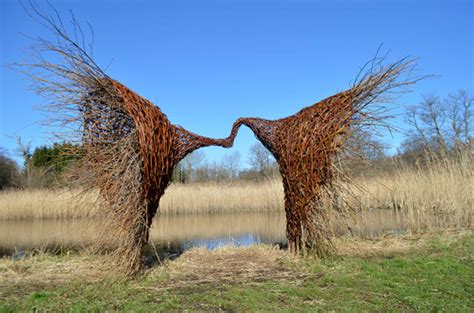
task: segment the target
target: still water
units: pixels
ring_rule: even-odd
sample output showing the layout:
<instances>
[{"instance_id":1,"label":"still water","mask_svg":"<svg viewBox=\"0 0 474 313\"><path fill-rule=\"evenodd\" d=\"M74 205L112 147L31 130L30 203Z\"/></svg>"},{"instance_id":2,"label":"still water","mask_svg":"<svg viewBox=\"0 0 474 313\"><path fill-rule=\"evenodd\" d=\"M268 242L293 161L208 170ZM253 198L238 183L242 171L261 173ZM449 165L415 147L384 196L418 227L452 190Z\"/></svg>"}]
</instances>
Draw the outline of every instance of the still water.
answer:
<instances>
[{"instance_id":1,"label":"still water","mask_svg":"<svg viewBox=\"0 0 474 313\"><path fill-rule=\"evenodd\" d=\"M264 243L286 245L285 228L285 216L283 212L254 212L252 213L198 214L176 215L160 215L155 219L151 232L151 238L158 249L165 249L177 250L181 252L194 247L202 247L213 249L227 245L242 246ZM0 221L0 256L20 255L26 251L36 250L53 252L68 249L75 249L92 244L97 237L94 222L90 220L27 220L25 221ZM364 225L358 229L368 236L379 234L383 232L397 230L401 227L392 211L382 210L377 210L364 217Z\"/></svg>"}]
</instances>

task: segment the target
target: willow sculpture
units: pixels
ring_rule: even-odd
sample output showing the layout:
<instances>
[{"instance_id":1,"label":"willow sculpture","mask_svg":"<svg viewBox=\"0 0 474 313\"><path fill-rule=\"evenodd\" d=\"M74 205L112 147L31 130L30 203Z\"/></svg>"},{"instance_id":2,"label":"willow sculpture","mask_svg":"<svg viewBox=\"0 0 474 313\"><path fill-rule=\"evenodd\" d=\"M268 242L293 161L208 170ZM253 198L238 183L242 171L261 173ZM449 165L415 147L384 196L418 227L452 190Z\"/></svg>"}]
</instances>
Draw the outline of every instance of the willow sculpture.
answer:
<instances>
[{"instance_id":1,"label":"willow sculpture","mask_svg":"<svg viewBox=\"0 0 474 313\"><path fill-rule=\"evenodd\" d=\"M170 182L173 170L181 159L196 149L211 145L231 147L241 124L250 127L257 137L271 152L279 163L285 192L285 206L287 221L287 234L291 251L304 253L311 251L320 256L330 253L332 248L328 226L328 217L331 209L341 210L341 206L324 206L323 199L328 196L333 197L336 184L333 160L353 127L367 123L377 122L381 117L375 103L381 102L382 96L416 81L400 79L401 75L410 73L415 63L405 59L386 67L382 66L381 60L374 59L362 77L348 90L326 99L289 117L273 121L255 118L241 118L234 123L230 135L223 139L213 139L200 136L171 123L160 109L108 75L96 64L80 38L84 37L82 30L73 18L74 37L68 35L60 19L46 16L32 3L31 8L37 19L57 37L53 41L39 38L35 50L37 61L19 65L32 80L36 91L50 100L47 108L62 128L71 130L62 134L70 141L76 139L80 148L71 152L80 155L72 176L83 191L99 191L97 200L101 206L103 242L113 242L115 260L128 273L136 273L142 265L142 251L149 238L149 231L161 198ZM52 61L44 56L54 54Z\"/></svg>"},{"instance_id":2,"label":"willow sculpture","mask_svg":"<svg viewBox=\"0 0 474 313\"><path fill-rule=\"evenodd\" d=\"M172 173L179 161L196 149L211 145L230 147L237 132L237 127L232 131L232 135L226 139L214 139L200 136L171 123L160 109L138 95L117 81L105 77L100 79L94 89L88 93L79 107L84 120L83 125L82 140L83 156L78 177L84 176L84 173L93 173L85 177L92 188L99 187L101 196L106 202L103 210L108 227L104 228L107 237L113 236L118 243L117 254L121 264L126 265L129 272L136 272L140 267L141 252L149 237L149 230L159 206L159 202L171 180Z\"/></svg>"},{"instance_id":3,"label":"willow sculpture","mask_svg":"<svg viewBox=\"0 0 474 313\"><path fill-rule=\"evenodd\" d=\"M403 87L415 83L418 79L411 76L415 64L414 60L404 59L387 66L382 65L383 58L375 58L368 65L363 76L357 79L353 87L306 108L291 116L276 120L268 120L257 118L243 118L238 120L237 125L243 124L249 127L266 148L270 151L278 162L283 181L289 250L295 253L310 254L322 257L330 254L334 248L331 241L332 236L330 224L331 216L336 213L344 215L353 212L355 208L345 203L341 204L341 192L343 178L334 164L334 160L353 130L362 126L369 127L384 123L386 110L383 104L393 100L394 94L403 91Z\"/></svg>"},{"instance_id":4,"label":"willow sculpture","mask_svg":"<svg viewBox=\"0 0 474 313\"><path fill-rule=\"evenodd\" d=\"M48 99L48 104L43 107L49 114L48 124L60 129L60 138L77 143L78 148L65 153L78 155L77 161L68 178L70 184L83 190L78 196L98 194L97 201L102 227L98 247L106 246L111 249L117 263L128 273L135 273L140 269L142 250L149 238L149 230L161 198L170 182L173 170L180 160L198 148L211 145L230 147L238 129L232 131L233 135L226 139L213 139L200 136L171 123L161 110L106 74L95 62L91 56L91 50L83 43L84 33L73 17L72 23L74 36L69 36L59 16L52 17L43 13L32 1L29 10L35 18L56 37L52 40L37 38L33 51L34 62L16 64L33 82L32 86L37 93Z\"/></svg>"}]
</instances>

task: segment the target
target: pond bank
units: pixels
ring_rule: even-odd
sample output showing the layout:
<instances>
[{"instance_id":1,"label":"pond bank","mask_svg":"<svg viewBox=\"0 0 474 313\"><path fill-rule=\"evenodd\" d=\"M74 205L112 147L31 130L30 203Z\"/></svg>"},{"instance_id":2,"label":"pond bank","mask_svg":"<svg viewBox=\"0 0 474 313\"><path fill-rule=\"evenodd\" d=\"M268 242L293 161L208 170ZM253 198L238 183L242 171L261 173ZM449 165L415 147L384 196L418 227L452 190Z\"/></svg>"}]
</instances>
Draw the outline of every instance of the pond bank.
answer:
<instances>
[{"instance_id":1,"label":"pond bank","mask_svg":"<svg viewBox=\"0 0 474 313\"><path fill-rule=\"evenodd\" d=\"M255 246L240 248L223 248L212 251L197 248L186 252L177 259L153 266L136 279L124 280L111 274L107 256L70 255L52 256L45 255L27 256L19 260L1 259L0 264L0 311L48 310L53 311L78 310L120 310L149 311L166 310L237 311L260 310L264 311L313 309L347 311L385 311L389 309L404 311L436 310L453 311L467 311L473 309L474 247L474 237L471 230L454 230L422 235L392 236L369 240L338 239L339 256L323 260L313 260L294 258L285 251L268 246Z\"/></svg>"}]
</instances>

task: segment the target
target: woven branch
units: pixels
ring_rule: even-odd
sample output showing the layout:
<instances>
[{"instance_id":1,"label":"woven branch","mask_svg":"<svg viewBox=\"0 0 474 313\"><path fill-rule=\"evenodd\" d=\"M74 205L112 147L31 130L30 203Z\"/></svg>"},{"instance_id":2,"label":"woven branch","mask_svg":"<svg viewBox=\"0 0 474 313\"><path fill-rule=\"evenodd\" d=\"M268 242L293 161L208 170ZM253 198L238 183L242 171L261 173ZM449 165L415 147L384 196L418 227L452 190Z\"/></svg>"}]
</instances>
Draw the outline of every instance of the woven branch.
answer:
<instances>
[{"instance_id":1,"label":"woven branch","mask_svg":"<svg viewBox=\"0 0 474 313\"><path fill-rule=\"evenodd\" d=\"M331 220L334 215L347 215L355 213L356 208L349 206L342 196L344 187L343 181L347 181L347 177L341 176L334 164L334 158L343 149L352 129L372 125L382 125L387 118L385 105L389 103L409 86L421 79L412 75L416 64L415 60L405 58L387 66L383 66L383 58L374 58L360 79L356 80L353 87L306 108L291 116L276 120L268 120L257 118L240 118L234 126L243 124L249 127L258 139L273 155L278 162L283 181L287 224L287 234L290 252L315 255L321 257L331 254L334 248L332 241Z\"/></svg>"},{"instance_id":2,"label":"woven branch","mask_svg":"<svg viewBox=\"0 0 474 313\"><path fill-rule=\"evenodd\" d=\"M201 136L190 132L179 126L173 125L159 109L117 81L109 80L110 89L101 93L96 90L89 96L87 101L89 110L87 114L89 122L94 115L92 127L86 127L92 131L84 132L86 138L93 143L98 141L102 144L82 145L86 151L84 160L89 164L99 180L94 181L92 185L100 188L103 198L107 200L108 216L109 225L106 229L110 235L110 230L116 230L115 237L122 238L118 245L117 256L121 264L125 265L130 273L136 272L141 267L141 250L148 240L151 223L158 209L160 200L170 182L173 170L176 166L186 155L199 148L214 145L230 147L238 129L233 130L232 139L214 139ZM103 99L110 91L113 95L114 106L123 109L123 114L119 118L109 116L103 119L102 110L94 113L94 108L102 108L102 103L98 105L96 98ZM106 168L112 171L112 175L104 175L104 158L90 160L87 156L104 155L103 138L109 138L112 133L114 137L107 144L105 151L113 149L115 155L120 155L119 161L112 161ZM133 138L128 145L123 143L124 129L133 130L128 137ZM124 180L123 177L129 177L136 182L130 190L130 180ZM105 157L109 158L111 153L107 152Z\"/></svg>"},{"instance_id":3,"label":"woven branch","mask_svg":"<svg viewBox=\"0 0 474 313\"><path fill-rule=\"evenodd\" d=\"M48 110L63 129L67 128L66 138L77 140L81 148L73 153L82 155L72 176L84 190L100 190L99 198L103 222L103 243L114 243L113 254L118 265L130 274L138 272L142 265L142 251L147 242L152 221L159 207L159 202L170 182L173 170L180 160L196 149L212 145L230 148L241 125L247 125L275 157L280 166L285 194L285 206L287 221L287 233L290 251L321 256L330 254L333 249L329 227L332 210L344 214L351 210L340 204L338 174L334 166L334 156L340 151L352 127L378 124L384 120L384 103L406 86L415 83L418 79L403 79L403 75L411 75L415 65L414 60L404 59L384 67L382 58L374 58L351 88L304 109L294 115L274 121L257 118L240 118L234 124L228 138L214 139L200 136L170 122L160 109L106 74L93 60L84 45L79 45L77 38L83 37L81 29L73 18L74 33L82 34L73 39L67 35L62 23L42 13L32 4L33 11L42 23L56 35L56 40L50 41L39 38L35 50L36 62L19 65L32 80L36 91L50 100ZM54 53L56 62L49 61L43 55Z\"/></svg>"}]
</instances>

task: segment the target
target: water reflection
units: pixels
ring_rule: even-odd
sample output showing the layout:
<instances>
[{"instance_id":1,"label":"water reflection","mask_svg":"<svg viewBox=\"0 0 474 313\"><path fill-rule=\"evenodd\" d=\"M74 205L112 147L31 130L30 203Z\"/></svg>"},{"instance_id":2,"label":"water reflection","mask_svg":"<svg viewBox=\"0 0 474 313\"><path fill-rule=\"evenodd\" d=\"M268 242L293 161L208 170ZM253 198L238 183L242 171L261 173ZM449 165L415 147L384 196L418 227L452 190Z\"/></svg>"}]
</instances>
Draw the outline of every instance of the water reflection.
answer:
<instances>
[{"instance_id":1,"label":"water reflection","mask_svg":"<svg viewBox=\"0 0 474 313\"><path fill-rule=\"evenodd\" d=\"M186 250L196 247L202 247L211 250L227 246L233 246L237 247L248 246L258 244L279 244L287 239L283 237L279 238L263 236L259 234L248 233L235 237L220 237L212 239L196 239L188 241L183 242L182 245L183 249Z\"/></svg>"},{"instance_id":2,"label":"water reflection","mask_svg":"<svg viewBox=\"0 0 474 313\"><path fill-rule=\"evenodd\" d=\"M151 231L151 237L156 248L160 250L168 250L173 251L189 249L193 247L202 247L213 248L232 244L237 246L241 246L262 243L276 243L285 241L285 215L280 212L264 212L263 213L209 214L169 215L158 216L154 222ZM90 220L29 220L27 221L0 221L0 256L12 255L21 250L30 250L35 249L58 253L68 249L74 249L90 245L97 239L97 224Z\"/></svg>"},{"instance_id":3,"label":"water reflection","mask_svg":"<svg viewBox=\"0 0 474 313\"><path fill-rule=\"evenodd\" d=\"M194 247L203 247L209 249L213 249L229 245L238 246L246 246L260 243L285 245L286 241L285 230L285 216L283 212L256 212L252 213L198 214L178 215L166 215L158 216L154 222L151 232L151 237L156 249L165 256L175 255ZM36 249L53 253L62 253L66 250L79 248L92 244L97 238L97 224L90 220L29 220L27 221L0 221L0 256L22 255L25 250L32 250ZM352 228L353 232L370 236L374 236L387 231L396 231L403 228L396 212L385 210L374 210L363 217L363 224Z\"/></svg>"}]
</instances>

